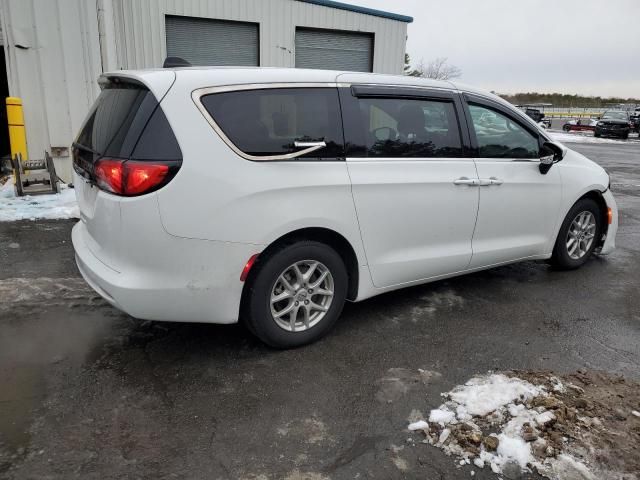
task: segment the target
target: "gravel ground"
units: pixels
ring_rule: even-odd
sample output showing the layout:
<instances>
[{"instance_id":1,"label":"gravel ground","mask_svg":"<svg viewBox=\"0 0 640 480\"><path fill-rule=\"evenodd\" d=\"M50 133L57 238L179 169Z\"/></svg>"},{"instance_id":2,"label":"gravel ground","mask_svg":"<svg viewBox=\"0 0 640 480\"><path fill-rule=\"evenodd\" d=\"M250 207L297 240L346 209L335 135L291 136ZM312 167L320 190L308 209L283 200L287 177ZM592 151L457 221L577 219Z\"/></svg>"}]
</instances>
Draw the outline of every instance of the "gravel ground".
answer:
<instances>
[{"instance_id":1,"label":"gravel ground","mask_svg":"<svg viewBox=\"0 0 640 480\"><path fill-rule=\"evenodd\" d=\"M563 376L581 369L623 376L629 381L640 380L640 167L640 143L570 145L605 166L612 174L614 193L621 209L618 249L608 258L596 258L574 273L555 271L544 263L522 263L396 292L348 306L335 330L325 340L300 350L274 351L254 340L242 327L135 321L105 304L79 279L70 242L71 221L0 222L0 478L17 479L71 478L94 479L139 478L284 479L411 478L442 479L470 478L470 472L430 445L408 443L407 423L417 407L426 411L443 403L440 395L477 374L492 370L552 371ZM496 478L486 469L476 471L475 479Z\"/></svg>"}]
</instances>

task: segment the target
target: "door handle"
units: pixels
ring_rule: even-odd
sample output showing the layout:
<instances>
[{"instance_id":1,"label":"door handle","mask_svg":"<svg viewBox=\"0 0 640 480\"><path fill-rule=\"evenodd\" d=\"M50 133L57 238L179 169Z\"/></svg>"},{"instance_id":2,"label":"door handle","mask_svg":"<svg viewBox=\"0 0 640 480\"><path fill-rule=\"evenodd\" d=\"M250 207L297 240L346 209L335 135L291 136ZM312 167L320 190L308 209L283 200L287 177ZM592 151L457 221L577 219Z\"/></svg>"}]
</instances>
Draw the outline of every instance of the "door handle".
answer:
<instances>
[{"instance_id":1,"label":"door handle","mask_svg":"<svg viewBox=\"0 0 640 480\"><path fill-rule=\"evenodd\" d=\"M503 180L496 177L491 177L487 179L483 178L484 179L471 179L467 177L460 177L452 182L456 185L483 186L501 185L504 183Z\"/></svg>"},{"instance_id":2,"label":"door handle","mask_svg":"<svg viewBox=\"0 0 640 480\"><path fill-rule=\"evenodd\" d=\"M456 185L462 185L477 186L481 185L478 179L471 179L467 177L461 177L457 179L452 182Z\"/></svg>"},{"instance_id":3,"label":"door handle","mask_svg":"<svg viewBox=\"0 0 640 480\"><path fill-rule=\"evenodd\" d=\"M488 178L482 178L477 180L477 185L482 186L489 186L496 185L496 186L500 185L504 183L503 180L496 177L492 177Z\"/></svg>"}]
</instances>

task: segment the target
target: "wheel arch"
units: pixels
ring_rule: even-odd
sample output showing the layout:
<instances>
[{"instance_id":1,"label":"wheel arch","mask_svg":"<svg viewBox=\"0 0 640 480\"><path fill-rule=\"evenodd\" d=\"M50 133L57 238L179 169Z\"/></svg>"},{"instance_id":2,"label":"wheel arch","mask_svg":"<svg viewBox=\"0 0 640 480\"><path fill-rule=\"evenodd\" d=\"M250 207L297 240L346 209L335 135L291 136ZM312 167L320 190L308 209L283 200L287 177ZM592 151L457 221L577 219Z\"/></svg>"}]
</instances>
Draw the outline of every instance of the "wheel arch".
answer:
<instances>
[{"instance_id":1,"label":"wheel arch","mask_svg":"<svg viewBox=\"0 0 640 480\"><path fill-rule=\"evenodd\" d=\"M582 199L589 198L595 201L600 208L600 217L602 229L601 234L601 238L597 240L597 248L601 247L604 242L604 238L608 232L608 220L607 216L608 206L605 199L604 200L603 192L596 188L591 188L575 199L568 207L561 218L558 225L554 242L552 246L555 245L564 221L569 212L573 207L577 203Z\"/></svg>"},{"instance_id":2,"label":"wheel arch","mask_svg":"<svg viewBox=\"0 0 640 480\"><path fill-rule=\"evenodd\" d=\"M602 238L598 239L597 247L601 247L608 232L609 223L608 222L608 206L602 192L598 190L590 190L579 198L574 204L578 201L585 198L589 198L594 200L598 205L600 209L601 231L601 237Z\"/></svg>"},{"instance_id":3,"label":"wheel arch","mask_svg":"<svg viewBox=\"0 0 640 480\"><path fill-rule=\"evenodd\" d=\"M297 229L289 232L272 241L265 249L261 251L251 269L243 287L241 305L245 303L246 298L255 274L259 270L255 268L262 261L268 259L272 252L285 245L292 244L302 240L311 240L323 243L331 247L339 254L343 261L347 270L348 278L347 300L354 300L358 297L359 281L359 261L355 250L349 241L341 234L331 229L323 227L307 227Z\"/></svg>"}]
</instances>

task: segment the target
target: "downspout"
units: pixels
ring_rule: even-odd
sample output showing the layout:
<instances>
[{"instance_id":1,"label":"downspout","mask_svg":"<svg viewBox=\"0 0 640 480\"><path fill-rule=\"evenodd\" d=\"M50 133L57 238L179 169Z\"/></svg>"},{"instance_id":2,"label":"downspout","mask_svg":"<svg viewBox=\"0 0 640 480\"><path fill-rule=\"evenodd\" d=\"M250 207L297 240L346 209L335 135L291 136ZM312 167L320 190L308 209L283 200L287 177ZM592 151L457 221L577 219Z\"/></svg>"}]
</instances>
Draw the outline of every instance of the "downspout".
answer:
<instances>
[{"instance_id":1,"label":"downspout","mask_svg":"<svg viewBox=\"0 0 640 480\"><path fill-rule=\"evenodd\" d=\"M119 69L116 50L116 39L114 23L113 4L113 0L96 0L96 4L98 31L102 73L113 70Z\"/></svg>"}]
</instances>

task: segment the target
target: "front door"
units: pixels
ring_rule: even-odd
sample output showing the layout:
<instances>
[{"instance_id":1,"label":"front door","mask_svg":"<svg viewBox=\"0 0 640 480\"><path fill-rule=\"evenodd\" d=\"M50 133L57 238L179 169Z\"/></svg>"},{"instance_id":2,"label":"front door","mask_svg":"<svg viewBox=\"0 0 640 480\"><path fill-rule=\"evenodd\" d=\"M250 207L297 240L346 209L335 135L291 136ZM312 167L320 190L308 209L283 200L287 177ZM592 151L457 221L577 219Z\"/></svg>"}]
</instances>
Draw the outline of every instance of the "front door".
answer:
<instances>
[{"instance_id":1,"label":"front door","mask_svg":"<svg viewBox=\"0 0 640 480\"><path fill-rule=\"evenodd\" d=\"M471 126L471 137L476 153L475 161L481 185L478 218L473 240L473 255L470 268L482 267L549 253L552 247L561 204L561 181L559 168L551 168L547 174L541 174L539 169L541 140L538 133L515 115L500 105L469 96L466 110Z\"/></svg>"},{"instance_id":2,"label":"front door","mask_svg":"<svg viewBox=\"0 0 640 480\"><path fill-rule=\"evenodd\" d=\"M347 164L352 186L352 191L366 254L374 285L378 287L388 287L461 271L467 268L472 255L471 244L478 206L479 192L473 159L465 155L469 135L460 128L461 104L457 93L400 87L353 86L340 89L347 149Z\"/></svg>"}]
</instances>

